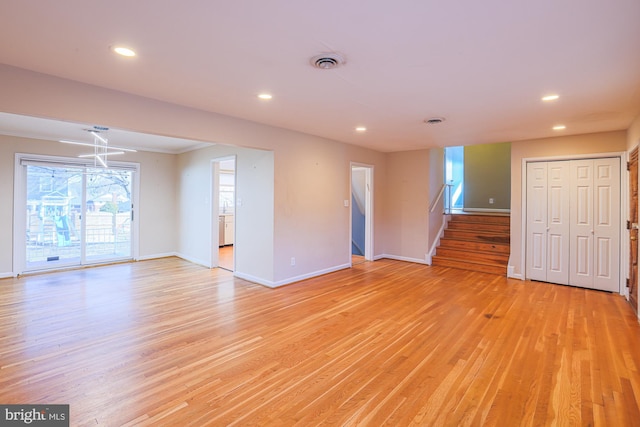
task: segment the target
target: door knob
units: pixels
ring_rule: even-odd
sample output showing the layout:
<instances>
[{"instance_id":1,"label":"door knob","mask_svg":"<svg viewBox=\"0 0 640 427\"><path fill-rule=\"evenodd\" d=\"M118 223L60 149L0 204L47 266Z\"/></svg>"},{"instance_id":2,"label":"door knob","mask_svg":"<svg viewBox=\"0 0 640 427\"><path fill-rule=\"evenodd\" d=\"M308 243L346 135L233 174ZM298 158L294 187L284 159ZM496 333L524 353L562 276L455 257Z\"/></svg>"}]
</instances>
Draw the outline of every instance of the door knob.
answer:
<instances>
[{"instance_id":1,"label":"door knob","mask_svg":"<svg viewBox=\"0 0 640 427\"><path fill-rule=\"evenodd\" d=\"M636 236L630 236L630 240L634 241L638 239L637 238Z\"/></svg>"}]
</instances>

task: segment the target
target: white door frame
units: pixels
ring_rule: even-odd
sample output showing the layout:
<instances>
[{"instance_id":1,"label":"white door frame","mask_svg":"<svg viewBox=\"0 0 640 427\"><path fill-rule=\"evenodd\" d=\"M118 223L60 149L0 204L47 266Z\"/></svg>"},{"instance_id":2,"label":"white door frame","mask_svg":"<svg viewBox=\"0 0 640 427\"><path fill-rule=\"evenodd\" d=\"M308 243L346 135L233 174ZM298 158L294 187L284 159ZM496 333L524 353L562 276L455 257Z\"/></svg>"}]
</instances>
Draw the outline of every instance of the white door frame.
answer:
<instances>
[{"instance_id":1,"label":"white door frame","mask_svg":"<svg viewBox=\"0 0 640 427\"><path fill-rule=\"evenodd\" d=\"M214 268L219 267L219 253L218 249L219 235L219 231L218 224L220 212L219 208L220 164L223 161L232 160L237 163L237 155L232 155L211 159L210 203L210 217L211 221L210 228L210 240L209 244L210 256L209 268ZM237 181L237 164L234 171L234 181ZM234 251L233 269L235 272L235 249ZM237 218L234 218L234 229L237 223Z\"/></svg>"},{"instance_id":2,"label":"white door frame","mask_svg":"<svg viewBox=\"0 0 640 427\"><path fill-rule=\"evenodd\" d=\"M364 258L368 261L373 261L374 236L373 227L374 222L373 217L374 206L373 197L374 191L373 182L374 166L372 165L354 162L350 162L349 185L350 190L349 195L351 198L352 190L352 174L354 169L360 168L365 170L365 231ZM349 257L349 262L351 265L351 243L353 228L351 211L354 207L350 200L349 203L350 208L349 223L349 245L348 249Z\"/></svg>"},{"instance_id":3,"label":"white door frame","mask_svg":"<svg viewBox=\"0 0 640 427\"><path fill-rule=\"evenodd\" d=\"M527 239L526 235L527 231L527 163L532 162L543 162L548 161L593 159L604 158L620 158L620 238L619 244L620 248L619 266L621 273L619 279L619 283L618 294L625 295L626 289L626 278L628 267L629 248L627 243L629 238L629 233L623 225L626 224L626 217L628 214L628 179L623 179L628 157L628 153L624 152L613 152L609 153L596 153L580 155L572 155L545 157L539 157L523 158L521 162L521 263L522 279L526 280L527 255L526 251Z\"/></svg>"}]
</instances>

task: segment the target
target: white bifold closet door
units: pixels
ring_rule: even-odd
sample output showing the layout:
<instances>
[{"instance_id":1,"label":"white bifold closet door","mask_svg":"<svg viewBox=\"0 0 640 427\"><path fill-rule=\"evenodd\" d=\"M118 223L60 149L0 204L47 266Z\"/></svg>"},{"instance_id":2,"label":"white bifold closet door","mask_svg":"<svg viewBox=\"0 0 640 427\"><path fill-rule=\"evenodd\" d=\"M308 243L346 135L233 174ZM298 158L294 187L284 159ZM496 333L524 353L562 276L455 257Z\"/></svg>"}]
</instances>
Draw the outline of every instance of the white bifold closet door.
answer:
<instances>
[{"instance_id":1,"label":"white bifold closet door","mask_svg":"<svg viewBox=\"0 0 640 427\"><path fill-rule=\"evenodd\" d=\"M527 278L561 284L568 284L569 278L569 241L570 237L569 182L570 170L568 161L559 161L555 162L527 163Z\"/></svg>"},{"instance_id":2,"label":"white bifold closet door","mask_svg":"<svg viewBox=\"0 0 640 427\"><path fill-rule=\"evenodd\" d=\"M530 279L610 291L619 291L620 185L620 163L618 158L597 159L527 163L527 209L526 276Z\"/></svg>"},{"instance_id":3,"label":"white bifold closet door","mask_svg":"<svg viewBox=\"0 0 640 427\"><path fill-rule=\"evenodd\" d=\"M572 186L571 191L572 222L571 227L571 240L575 248L570 271L570 284L578 286L611 291L619 291L620 209L620 164L617 158L571 161Z\"/></svg>"}]
</instances>

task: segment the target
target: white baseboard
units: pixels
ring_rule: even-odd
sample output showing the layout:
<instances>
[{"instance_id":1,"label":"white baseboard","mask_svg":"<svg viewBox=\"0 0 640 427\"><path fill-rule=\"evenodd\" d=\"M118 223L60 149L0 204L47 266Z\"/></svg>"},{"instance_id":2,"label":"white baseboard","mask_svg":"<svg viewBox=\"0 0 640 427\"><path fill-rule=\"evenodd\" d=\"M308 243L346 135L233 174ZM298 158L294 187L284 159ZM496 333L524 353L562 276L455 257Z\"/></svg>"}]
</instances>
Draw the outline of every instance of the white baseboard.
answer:
<instances>
[{"instance_id":1,"label":"white baseboard","mask_svg":"<svg viewBox=\"0 0 640 427\"><path fill-rule=\"evenodd\" d=\"M349 268L351 267L351 264L344 264L340 265L321 270L298 276L293 277L275 282L274 287L277 287L289 284L318 276Z\"/></svg>"},{"instance_id":2,"label":"white baseboard","mask_svg":"<svg viewBox=\"0 0 640 427\"><path fill-rule=\"evenodd\" d=\"M234 277L235 277L254 283L261 285L266 287L273 288L277 287L273 281L269 281L250 275L242 273L243 272L234 271L233 273Z\"/></svg>"},{"instance_id":3,"label":"white baseboard","mask_svg":"<svg viewBox=\"0 0 640 427\"><path fill-rule=\"evenodd\" d=\"M135 257L135 261L142 261L156 259L171 257L179 257L185 259L187 259L181 256L175 252L172 252L168 253L155 254L140 256L136 258Z\"/></svg>"},{"instance_id":4,"label":"white baseboard","mask_svg":"<svg viewBox=\"0 0 640 427\"><path fill-rule=\"evenodd\" d=\"M525 280L524 276L521 274L516 274L515 271L515 267L511 265L508 265L507 268L507 277L521 280Z\"/></svg>"},{"instance_id":5,"label":"white baseboard","mask_svg":"<svg viewBox=\"0 0 640 427\"><path fill-rule=\"evenodd\" d=\"M174 255L182 259L198 265L205 266L203 267L211 268L210 263L209 261L199 259L184 255L184 254L177 253Z\"/></svg>"},{"instance_id":6,"label":"white baseboard","mask_svg":"<svg viewBox=\"0 0 640 427\"><path fill-rule=\"evenodd\" d=\"M378 259L386 258L396 260L410 262L421 264L427 264L426 260L424 259L420 259L408 257L392 255L390 254L382 254Z\"/></svg>"},{"instance_id":7,"label":"white baseboard","mask_svg":"<svg viewBox=\"0 0 640 427\"><path fill-rule=\"evenodd\" d=\"M276 288L311 278L319 276L341 270L346 269L351 267L351 264L345 264L336 266L302 275L292 277L274 282L274 281L265 280L251 275L236 271L234 272L234 276L239 278L271 288Z\"/></svg>"},{"instance_id":8,"label":"white baseboard","mask_svg":"<svg viewBox=\"0 0 640 427\"><path fill-rule=\"evenodd\" d=\"M6 272L4 273L0 273L0 279L8 278L12 278L17 276L12 272Z\"/></svg>"}]
</instances>

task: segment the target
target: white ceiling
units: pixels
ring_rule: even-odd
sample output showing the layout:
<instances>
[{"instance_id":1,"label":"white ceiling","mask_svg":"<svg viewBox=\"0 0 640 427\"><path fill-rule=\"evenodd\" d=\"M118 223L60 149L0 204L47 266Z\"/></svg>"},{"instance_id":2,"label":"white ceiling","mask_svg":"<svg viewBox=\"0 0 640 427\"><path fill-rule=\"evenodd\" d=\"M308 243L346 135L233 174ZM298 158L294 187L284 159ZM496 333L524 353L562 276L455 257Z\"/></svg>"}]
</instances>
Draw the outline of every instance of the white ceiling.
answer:
<instances>
[{"instance_id":1,"label":"white ceiling","mask_svg":"<svg viewBox=\"0 0 640 427\"><path fill-rule=\"evenodd\" d=\"M550 129L559 122L568 126L563 135L625 129L640 112L640 0L541 0L533 1L483 0L432 1L428 0L325 0L321 1L301 0L183 0L179 2L148 0L113 0L100 2L81 0L0 0L0 62L31 70L208 111L229 115L384 151L522 140L558 135ZM338 52L346 58L346 65L333 70L317 70L309 64L310 57L325 52ZM198 143L174 139L141 142L161 151L180 152ZM139 54L133 60L114 55L109 48L118 44L128 45ZM20 132L18 121L13 115L0 115L0 128ZM31 132L53 132L55 125L27 122L21 125ZM546 105L539 98L554 91L562 96L558 101ZM427 125L422 121L436 115L447 119L440 125ZM264 90L274 95L272 101L260 101L256 95ZM367 126L367 133L355 133L355 126ZM77 130L90 124L67 124Z\"/></svg>"}]
</instances>

